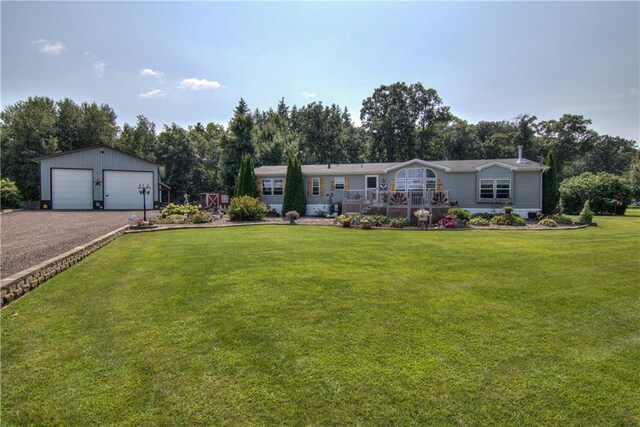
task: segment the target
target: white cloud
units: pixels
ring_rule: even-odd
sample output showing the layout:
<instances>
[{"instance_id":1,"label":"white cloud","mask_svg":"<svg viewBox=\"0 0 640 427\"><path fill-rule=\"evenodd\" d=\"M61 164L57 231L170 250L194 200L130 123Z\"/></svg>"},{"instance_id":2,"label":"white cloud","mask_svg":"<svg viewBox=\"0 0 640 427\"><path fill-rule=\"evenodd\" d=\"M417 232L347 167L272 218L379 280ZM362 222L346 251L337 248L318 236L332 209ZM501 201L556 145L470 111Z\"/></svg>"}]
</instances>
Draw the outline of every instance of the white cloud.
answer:
<instances>
[{"instance_id":1,"label":"white cloud","mask_svg":"<svg viewBox=\"0 0 640 427\"><path fill-rule=\"evenodd\" d=\"M317 95L317 93L310 92L304 91L301 95L306 98L315 98Z\"/></svg>"},{"instance_id":2,"label":"white cloud","mask_svg":"<svg viewBox=\"0 0 640 427\"><path fill-rule=\"evenodd\" d=\"M154 77L158 78L162 76L163 74L162 72L148 68L143 68L145 69L140 69L139 74L142 77L151 76L149 77Z\"/></svg>"},{"instance_id":3,"label":"white cloud","mask_svg":"<svg viewBox=\"0 0 640 427\"><path fill-rule=\"evenodd\" d=\"M630 88L625 92L618 93L612 96L615 99L633 98L638 97L639 93L638 89L634 88Z\"/></svg>"},{"instance_id":4,"label":"white cloud","mask_svg":"<svg viewBox=\"0 0 640 427\"><path fill-rule=\"evenodd\" d=\"M101 78L104 74L105 69L107 65L106 61L102 60L98 60L93 63L93 68L96 73Z\"/></svg>"},{"instance_id":5,"label":"white cloud","mask_svg":"<svg viewBox=\"0 0 640 427\"><path fill-rule=\"evenodd\" d=\"M187 79L183 79L180 84L179 88L195 90L212 89L218 89L223 86L217 81L210 81L206 79L189 78Z\"/></svg>"},{"instance_id":6,"label":"white cloud","mask_svg":"<svg viewBox=\"0 0 640 427\"><path fill-rule=\"evenodd\" d=\"M40 52L50 55L60 55L66 48L63 43L58 41L54 42L50 42L45 39L41 39L30 43L34 45L37 45Z\"/></svg>"},{"instance_id":7,"label":"white cloud","mask_svg":"<svg viewBox=\"0 0 640 427\"><path fill-rule=\"evenodd\" d=\"M164 91L160 89L153 89L143 93L139 93L139 97L145 99L143 98L149 99L166 97L167 93Z\"/></svg>"}]
</instances>

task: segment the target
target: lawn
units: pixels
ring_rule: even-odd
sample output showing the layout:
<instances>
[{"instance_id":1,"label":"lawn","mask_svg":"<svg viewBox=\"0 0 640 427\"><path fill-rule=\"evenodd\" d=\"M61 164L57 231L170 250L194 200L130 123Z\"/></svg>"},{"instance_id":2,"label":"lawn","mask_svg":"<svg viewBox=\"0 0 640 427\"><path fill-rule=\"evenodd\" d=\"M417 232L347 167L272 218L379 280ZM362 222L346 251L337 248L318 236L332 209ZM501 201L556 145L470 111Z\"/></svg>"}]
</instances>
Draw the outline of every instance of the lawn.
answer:
<instances>
[{"instance_id":1,"label":"lawn","mask_svg":"<svg viewBox=\"0 0 640 427\"><path fill-rule=\"evenodd\" d=\"M640 424L640 210L631 210L625 218L597 217L599 226L581 230L541 231L413 231L341 229L332 227L268 226L168 231L123 236L2 311L1 400L2 425L48 424L79 425L305 424L612 425Z\"/></svg>"}]
</instances>

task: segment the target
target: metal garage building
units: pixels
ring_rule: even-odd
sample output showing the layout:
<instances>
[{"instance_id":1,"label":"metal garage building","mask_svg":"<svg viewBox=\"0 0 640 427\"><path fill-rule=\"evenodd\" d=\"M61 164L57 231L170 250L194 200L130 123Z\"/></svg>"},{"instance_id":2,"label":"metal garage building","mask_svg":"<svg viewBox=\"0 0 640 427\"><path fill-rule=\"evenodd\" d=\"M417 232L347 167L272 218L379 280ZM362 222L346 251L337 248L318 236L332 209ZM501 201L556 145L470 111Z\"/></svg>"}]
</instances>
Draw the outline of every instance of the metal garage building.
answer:
<instances>
[{"instance_id":1,"label":"metal garage building","mask_svg":"<svg viewBox=\"0 0 640 427\"><path fill-rule=\"evenodd\" d=\"M142 208L142 198L138 189L139 184L149 185L151 192L146 198L146 209L158 208L161 166L143 159L104 145L100 145L33 159L40 164L40 205L42 209L89 209L126 210Z\"/></svg>"}]
</instances>

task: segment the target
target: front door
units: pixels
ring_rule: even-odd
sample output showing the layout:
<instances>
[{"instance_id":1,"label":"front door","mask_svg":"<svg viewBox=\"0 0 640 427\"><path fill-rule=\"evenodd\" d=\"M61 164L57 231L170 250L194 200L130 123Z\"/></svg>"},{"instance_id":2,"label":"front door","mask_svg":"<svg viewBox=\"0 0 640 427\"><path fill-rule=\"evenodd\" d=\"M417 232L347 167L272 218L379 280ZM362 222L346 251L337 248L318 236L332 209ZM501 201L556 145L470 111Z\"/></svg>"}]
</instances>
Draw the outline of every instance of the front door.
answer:
<instances>
[{"instance_id":1,"label":"front door","mask_svg":"<svg viewBox=\"0 0 640 427\"><path fill-rule=\"evenodd\" d=\"M365 187L368 200L377 200L378 184L378 175L365 175Z\"/></svg>"}]
</instances>

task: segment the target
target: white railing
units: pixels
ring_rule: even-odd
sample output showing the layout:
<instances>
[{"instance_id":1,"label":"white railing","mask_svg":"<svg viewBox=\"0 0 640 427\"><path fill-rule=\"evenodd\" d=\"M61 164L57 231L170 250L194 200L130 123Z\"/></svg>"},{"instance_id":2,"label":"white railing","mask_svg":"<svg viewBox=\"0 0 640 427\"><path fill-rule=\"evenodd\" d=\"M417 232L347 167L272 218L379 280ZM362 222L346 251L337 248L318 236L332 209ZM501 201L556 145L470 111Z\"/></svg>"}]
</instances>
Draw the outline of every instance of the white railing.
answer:
<instances>
[{"instance_id":1,"label":"white railing","mask_svg":"<svg viewBox=\"0 0 640 427\"><path fill-rule=\"evenodd\" d=\"M432 190L383 191L372 189L365 189L361 190L344 190L343 201L343 212L348 213L364 213L369 210L373 209L404 208L410 209L420 207L428 208L439 207L448 207L450 202L449 191L439 192Z\"/></svg>"}]
</instances>

